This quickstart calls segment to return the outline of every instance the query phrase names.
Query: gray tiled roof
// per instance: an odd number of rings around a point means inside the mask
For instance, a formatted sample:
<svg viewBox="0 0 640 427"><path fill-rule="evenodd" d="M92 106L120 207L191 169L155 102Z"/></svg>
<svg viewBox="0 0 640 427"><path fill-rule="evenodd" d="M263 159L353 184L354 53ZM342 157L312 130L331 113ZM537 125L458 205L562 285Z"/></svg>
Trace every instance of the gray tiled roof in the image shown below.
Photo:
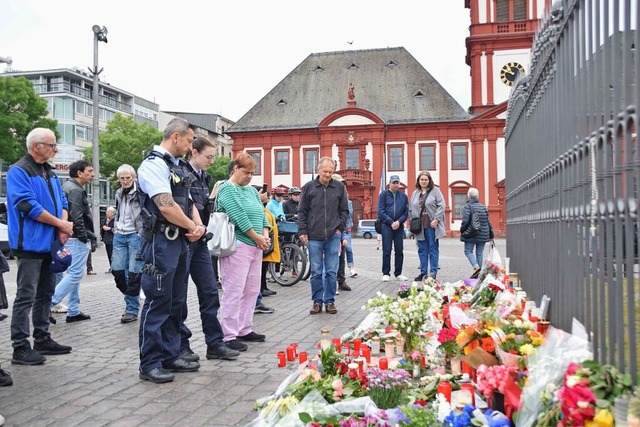
<svg viewBox="0 0 640 427"><path fill-rule="evenodd" d="M404 47L320 53L311 54L230 128L229 132L305 128L314 127L330 113L347 107L347 90L350 82L355 85L355 99L357 106L378 115L386 124L420 123L446 121L466 121L471 117L455 100L424 68Z"/></svg>
<svg viewBox="0 0 640 427"><path fill-rule="evenodd" d="M199 127L207 130L211 132L216 133L216 126L219 115L215 114L197 113L166 111L162 112L169 114L173 116L182 118L195 125Z"/></svg>

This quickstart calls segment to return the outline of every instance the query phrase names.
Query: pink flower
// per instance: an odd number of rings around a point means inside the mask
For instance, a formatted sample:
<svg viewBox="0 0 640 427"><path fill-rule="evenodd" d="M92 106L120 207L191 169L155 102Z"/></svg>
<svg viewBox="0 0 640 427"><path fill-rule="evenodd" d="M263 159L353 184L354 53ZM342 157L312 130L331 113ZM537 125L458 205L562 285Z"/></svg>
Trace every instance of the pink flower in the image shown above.
<svg viewBox="0 0 640 427"><path fill-rule="evenodd" d="M340 399L343 395L343 384L342 379L338 378L331 383L332 388L334 389L333 394L333 398L334 396L335 400L340 400Z"/></svg>

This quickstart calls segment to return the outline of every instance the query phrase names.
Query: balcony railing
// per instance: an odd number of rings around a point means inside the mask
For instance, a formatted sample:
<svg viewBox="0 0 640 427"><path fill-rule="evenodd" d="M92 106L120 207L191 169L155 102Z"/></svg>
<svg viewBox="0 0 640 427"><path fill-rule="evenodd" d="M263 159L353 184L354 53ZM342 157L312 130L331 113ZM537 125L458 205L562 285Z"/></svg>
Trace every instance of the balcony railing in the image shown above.
<svg viewBox="0 0 640 427"><path fill-rule="evenodd" d="M35 84L34 87L37 94L46 94L64 92L92 101L93 94L91 90L75 85L73 85L68 82L57 82L59 83L41 84ZM112 98L100 94L99 101L101 105L110 107L128 114L132 114L132 106L118 101Z"/></svg>

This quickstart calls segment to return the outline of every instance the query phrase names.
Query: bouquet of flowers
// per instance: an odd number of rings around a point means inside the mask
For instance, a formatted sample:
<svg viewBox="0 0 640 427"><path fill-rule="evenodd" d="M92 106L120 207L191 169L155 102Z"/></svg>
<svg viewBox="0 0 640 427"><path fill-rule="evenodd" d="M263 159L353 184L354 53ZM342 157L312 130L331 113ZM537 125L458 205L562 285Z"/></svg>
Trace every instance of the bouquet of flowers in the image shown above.
<svg viewBox="0 0 640 427"><path fill-rule="evenodd" d="M517 366L499 365L488 366L484 365L480 365L477 370L476 384L478 389L485 397L490 398L497 392L504 394L511 383L518 383L520 379L520 374Z"/></svg>
<svg viewBox="0 0 640 427"><path fill-rule="evenodd" d="M440 349L444 352L447 357L454 358L460 356L462 353L462 349L457 345L456 338L460 330L452 327L446 328L446 327L441 329L438 335L438 341L440 344Z"/></svg>
<svg viewBox="0 0 640 427"><path fill-rule="evenodd" d="M411 375L405 369L391 370L381 370L377 368L370 368L365 371L368 381L367 391L369 396L379 409L385 409L393 408L399 405L403 394L403 390L411 384Z"/></svg>
<svg viewBox="0 0 640 427"><path fill-rule="evenodd" d="M376 297L369 300L363 307L363 309L368 309L382 317L401 334L404 340L405 351L408 352L419 348L422 333L429 329L427 321L435 310L440 307L442 300L438 293L434 289L426 287L422 290L418 290L417 284L413 284L410 289L408 296L394 298L378 292Z"/></svg>

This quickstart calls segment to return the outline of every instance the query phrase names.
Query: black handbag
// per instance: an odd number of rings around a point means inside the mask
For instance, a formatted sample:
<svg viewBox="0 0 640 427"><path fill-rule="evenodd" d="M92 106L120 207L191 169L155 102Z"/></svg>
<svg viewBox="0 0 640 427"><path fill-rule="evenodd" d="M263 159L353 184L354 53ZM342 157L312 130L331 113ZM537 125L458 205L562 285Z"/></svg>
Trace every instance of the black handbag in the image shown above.
<svg viewBox="0 0 640 427"><path fill-rule="evenodd" d="M409 229L411 233L415 235L420 233L423 229L422 223L422 219L423 218L420 217L416 218L412 218L410 221L410 225Z"/></svg>
<svg viewBox="0 0 640 427"><path fill-rule="evenodd" d="M379 217L378 219L376 219L374 227L377 234L381 234L382 232L382 221Z"/></svg>

